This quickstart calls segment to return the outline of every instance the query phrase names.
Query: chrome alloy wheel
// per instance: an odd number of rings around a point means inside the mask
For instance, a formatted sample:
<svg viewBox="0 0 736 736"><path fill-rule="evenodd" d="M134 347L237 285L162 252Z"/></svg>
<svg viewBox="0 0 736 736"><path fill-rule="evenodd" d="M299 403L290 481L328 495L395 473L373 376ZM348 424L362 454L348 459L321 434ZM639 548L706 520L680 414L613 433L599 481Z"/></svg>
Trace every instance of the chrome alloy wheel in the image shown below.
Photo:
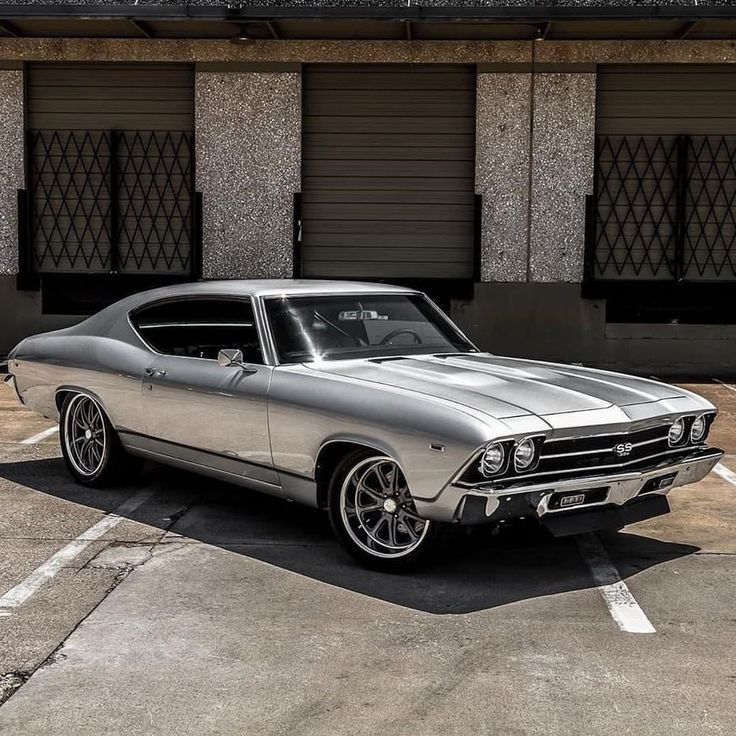
<svg viewBox="0 0 736 736"><path fill-rule="evenodd" d="M345 528L352 539L359 547L371 555L382 558L395 558L407 555L419 546L429 530L430 522L419 517L403 473L395 461L388 457L371 457L360 462L349 471L342 485L340 496L340 511Z"/></svg>
<svg viewBox="0 0 736 736"><path fill-rule="evenodd" d="M101 409L93 399L83 394L78 394L71 399L64 417L64 435L65 445L68 457L75 470L82 476L93 476L101 469L104 460L107 440L107 435Z"/></svg>

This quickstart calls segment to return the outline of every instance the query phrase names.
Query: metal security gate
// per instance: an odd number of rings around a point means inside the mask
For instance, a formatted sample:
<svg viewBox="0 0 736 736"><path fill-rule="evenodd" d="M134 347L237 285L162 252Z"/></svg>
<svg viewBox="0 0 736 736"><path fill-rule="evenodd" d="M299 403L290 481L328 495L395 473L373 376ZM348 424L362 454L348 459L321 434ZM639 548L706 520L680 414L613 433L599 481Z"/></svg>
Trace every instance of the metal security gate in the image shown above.
<svg viewBox="0 0 736 736"><path fill-rule="evenodd" d="M699 281L736 280L736 136L599 136L597 140L595 189L593 204L589 274L592 279L613 280L645 279L654 280Z"/></svg>
<svg viewBox="0 0 736 736"><path fill-rule="evenodd" d="M472 279L474 272L474 240L476 224L474 193L475 123L475 71L472 67L424 65L317 65L305 67L303 78L303 156L301 210L301 271L304 276L405 279Z"/></svg>
<svg viewBox="0 0 736 736"><path fill-rule="evenodd" d="M29 136L29 231L34 270L39 274L50 273L159 273L182 274L192 271L192 247L194 239L194 153L192 132L113 131L30 131Z"/></svg>
<svg viewBox="0 0 736 736"><path fill-rule="evenodd" d="M602 67L598 79L597 126L594 193L590 202L585 279L589 282L637 282L691 284L736 282L736 134L736 70L723 66Z"/></svg>
<svg viewBox="0 0 736 736"><path fill-rule="evenodd" d="M38 275L83 274L151 275L179 277L196 274L198 240L194 170L193 69L190 65L123 64L30 64L28 71L27 190L21 200L26 253L25 271Z"/></svg>

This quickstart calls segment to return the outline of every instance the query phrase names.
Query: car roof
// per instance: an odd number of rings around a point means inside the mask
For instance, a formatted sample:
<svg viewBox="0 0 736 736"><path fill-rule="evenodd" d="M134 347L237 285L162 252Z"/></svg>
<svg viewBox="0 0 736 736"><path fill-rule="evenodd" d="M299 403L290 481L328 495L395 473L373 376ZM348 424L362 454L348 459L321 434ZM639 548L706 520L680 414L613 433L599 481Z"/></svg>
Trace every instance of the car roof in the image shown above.
<svg viewBox="0 0 736 736"><path fill-rule="evenodd" d="M72 332L80 330L98 330L105 331L120 315L124 315L156 301L187 296L209 296L258 297L299 295L327 295L401 293L412 294L418 291L403 287L386 284L362 282L297 279L244 280L218 280L184 283L141 292L127 297L102 310L73 328L67 328Z"/></svg>
<svg viewBox="0 0 736 736"><path fill-rule="evenodd" d="M133 308L158 299L192 295L225 295L258 297L318 294L385 293L416 293L416 290L387 284L341 281L298 279L244 280L211 280L173 285L139 293L129 298L128 308Z"/></svg>

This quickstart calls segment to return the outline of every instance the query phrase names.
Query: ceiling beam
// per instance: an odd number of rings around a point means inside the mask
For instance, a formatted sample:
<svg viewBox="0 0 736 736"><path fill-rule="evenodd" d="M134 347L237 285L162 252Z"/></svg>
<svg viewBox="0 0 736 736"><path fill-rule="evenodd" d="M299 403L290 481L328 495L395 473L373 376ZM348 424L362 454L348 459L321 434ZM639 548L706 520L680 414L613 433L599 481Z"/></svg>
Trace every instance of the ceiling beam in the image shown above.
<svg viewBox="0 0 736 736"><path fill-rule="evenodd" d="M22 37L23 33L20 31L16 25L8 21L4 20L0 20L0 30L14 37Z"/></svg>
<svg viewBox="0 0 736 736"><path fill-rule="evenodd" d="M17 3L0 3L0 17L10 20L14 18L35 19L82 18L154 20L271 21L282 19L298 19L302 20L338 18L360 20L440 20L447 21L480 20L540 24L548 21L583 20L678 20L685 22L703 19L736 19L736 6L732 5L578 5L574 6L544 5L527 6L471 5L450 6L451 0L440 6L362 6L320 5L316 3L309 6L282 5L266 7L262 5L231 7L212 5L190 5L183 2L177 5L140 5L130 2L118 5L99 3L94 5L50 4L21 5Z"/></svg>
<svg viewBox="0 0 736 736"><path fill-rule="evenodd" d="M676 37L680 40L684 40L689 36L699 23L699 20L694 20L684 23L683 26L679 30Z"/></svg>
<svg viewBox="0 0 736 736"><path fill-rule="evenodd" d="M552 26L552 21L548 21L541 26L538 26L535 38L535 40L546 40Z"/></svg>
<svg viewBox="0 0 736 736"><path fill-rule="evenodd" d="M147 24L142 21L131 18L128 18L128 22L141 33L144 37L149 38L154 38L154 35Z"/></svg>

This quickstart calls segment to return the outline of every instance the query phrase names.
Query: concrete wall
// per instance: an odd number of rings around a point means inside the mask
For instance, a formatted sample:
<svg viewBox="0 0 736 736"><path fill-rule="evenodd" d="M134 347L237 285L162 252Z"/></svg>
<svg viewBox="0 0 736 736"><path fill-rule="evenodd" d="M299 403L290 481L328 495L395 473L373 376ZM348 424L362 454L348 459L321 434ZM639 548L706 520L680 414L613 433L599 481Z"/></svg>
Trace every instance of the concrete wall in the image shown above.
<svg viewBox="0 0 736 736"><path fill-rule="evenodd" d="M0 158L0 275L16 274L18 270L17 201L17 190L24 188L24 152L23 75L22 71L8 70L0 70L0 150L2 154Z"/></svg>
<svg viewBox="0 0 736 736"><path fill-rule="evenodd" d="M16 276L0 275L0 360L21 340L30 335L57 329L77 323L84 318L79 316L49 315L42 314L41 295L40 291L18 291L16 287Z"/></svg>
<svg viewBox="0 0 736 736"><path fill-rule="evenodd" d="M293 73L201 73L196 74L196 105L197 189L203 193L203 270L205 278L284 278L293 275L293 196L300 188L301 124L301 75Z"/></svg>
<svg viewBox="0 0 736 736"><path fill-rule="evenodd" d="M668 376L701 375L721 377L736 375L736 325L605 324L605 301L581 299L579 283L489 283L476 285L472 302L453 302L452 316L469 336L482 348L497 354L564 362L579 362L603 368L634 371L646 375Z"/></svg>

